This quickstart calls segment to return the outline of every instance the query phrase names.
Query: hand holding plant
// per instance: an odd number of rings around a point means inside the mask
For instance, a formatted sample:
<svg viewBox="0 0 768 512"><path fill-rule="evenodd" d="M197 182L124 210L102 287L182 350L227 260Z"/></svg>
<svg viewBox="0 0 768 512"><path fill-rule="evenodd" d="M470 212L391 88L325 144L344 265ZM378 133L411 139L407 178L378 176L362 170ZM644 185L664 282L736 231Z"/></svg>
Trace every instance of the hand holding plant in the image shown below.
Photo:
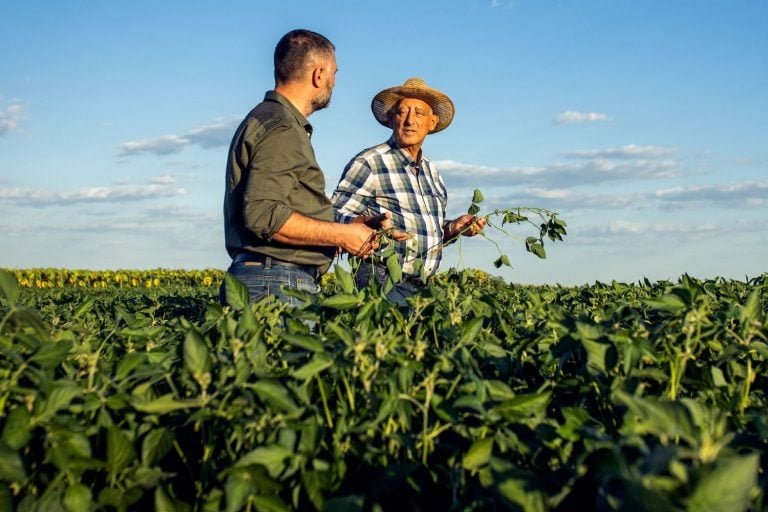
<svg viewBox="0 0 768 512"><path fill-rule="evenodd" d="M481 235L495 245L500 255L494 262L494 266L498 268L504 265L512 267L509 258L501 249L498 243L491 239L484 230L486 226L494 228L506 235L511 237L512 235L502 228L507 224L530 224L538 230L538 236L528 236L525 240L526 251L532 253L543 260L547 257L544 248L544 237L549 238L552 242L561 241L566 234L566 222L558 217L557 213L546 209L531 207L519 207L508 209L497 209L480 217L476 216L480 210L479 204L485 200L479 189L475 189L470 207L467 214L461 216L451 223L456 230L455 234L447 241L452 241L461 235L472 236ZM492 223L492 218L501 218L501 225ZM431 250L440 250L447 244L442 243ZM537 216L539 221L530 220L529 216ZM456 225L459 221L461 225Z"/></svg>
<svg viewBox="0 0 768 512"><path fill-rule="evenodd" d="M365 224L370 227L378 230L387 237L396 241L404 241L410 239L414 236L413 234L395 229L392 224L390 211L382 214L373 216L366 216L360 217Z"/></svg>

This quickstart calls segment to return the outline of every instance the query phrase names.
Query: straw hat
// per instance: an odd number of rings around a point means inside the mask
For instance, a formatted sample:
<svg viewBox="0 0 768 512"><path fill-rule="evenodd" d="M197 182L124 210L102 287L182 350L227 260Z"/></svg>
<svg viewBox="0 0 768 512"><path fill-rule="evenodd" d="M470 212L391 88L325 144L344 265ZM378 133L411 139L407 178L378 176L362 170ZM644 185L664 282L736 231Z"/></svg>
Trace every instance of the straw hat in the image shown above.
<svg viewBox="0 0 768 512"><path fill-rule="evenodd" d="M402 98L413 98L421 100L429 104L435 114L439 116L438 124L430 133L436 133L448 127L454 117L454 105L450 98L443 93L428 86L422 78L414 77L409 79L401 86L396 86L383 90L374 96L371 105L372 112L379 123L385 126L390 127L387 117L388 111Z"/></svg>

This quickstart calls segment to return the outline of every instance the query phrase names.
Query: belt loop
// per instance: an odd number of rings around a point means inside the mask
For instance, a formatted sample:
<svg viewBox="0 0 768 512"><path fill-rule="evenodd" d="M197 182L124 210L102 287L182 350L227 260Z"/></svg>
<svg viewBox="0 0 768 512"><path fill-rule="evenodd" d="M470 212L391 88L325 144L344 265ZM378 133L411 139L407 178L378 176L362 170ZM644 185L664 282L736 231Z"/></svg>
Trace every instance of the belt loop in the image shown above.
<svg viewBox="0 0 768 512"><path fill-rule="evenodd" d="M268 256L266 256L264 262L264 267L267 271L268 270L271 268L272 262L272 258Z"/></svg>

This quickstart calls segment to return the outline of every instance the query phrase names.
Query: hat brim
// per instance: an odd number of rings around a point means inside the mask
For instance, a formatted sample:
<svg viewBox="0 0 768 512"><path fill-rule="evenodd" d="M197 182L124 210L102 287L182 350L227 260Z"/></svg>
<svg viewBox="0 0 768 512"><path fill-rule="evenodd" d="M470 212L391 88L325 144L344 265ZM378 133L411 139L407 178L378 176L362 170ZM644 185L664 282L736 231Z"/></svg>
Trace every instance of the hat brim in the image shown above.
<svg viewBox="0 0 768 512"><path fill-rule="evenodd" d="M388 113L399 100L407 98L413 98L421 100L429 104L433 111L439 118L436 127L428 133L436 133L442 131L450 125L453 119L455 110L452 100L446 95L436 89L428 88L419 88L404 86L397 86L383 90L374 96L370 107L377 121L384 126L389 127Z"/></svg>

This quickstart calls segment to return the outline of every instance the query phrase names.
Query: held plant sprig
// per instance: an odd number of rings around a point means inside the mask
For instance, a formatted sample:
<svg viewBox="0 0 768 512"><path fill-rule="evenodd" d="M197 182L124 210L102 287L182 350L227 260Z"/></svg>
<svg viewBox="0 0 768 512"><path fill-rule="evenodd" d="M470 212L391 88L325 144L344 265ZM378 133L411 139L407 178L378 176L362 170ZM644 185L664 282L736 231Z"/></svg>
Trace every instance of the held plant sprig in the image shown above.
<svg viewBox="0 0 768 512"><path fill-rule="evenodd" d="M526 223L531 225L538 230L538 236L528 236L525 240L526 251L532 253L542 259L546 259L546 253L544 247L544 239L549 238L552 242L561 241L566 234L566 222L558 217L557 213L547 209L523 206L509 209L497 209L482 216L486 222L486 227L494 228L508 236L513 237L502 227L508 224L521 224ZM511 263L508 256L502 250L498 243L490 238L484 230L480 235L495 245L499 253L499 257L494 262L494 267L499 268L503 265L511 267ZM467 213L476 216L480 210L479 204L483 202L484 198L480 190L475 188L472 201ZM462 229L452 241L458 239L461 244L461 235L470 230L471 225ZM501 225L494 224L491 219L501 217ZM431 250L440 250L447 244L444 242ZM531 220L530 216L537 216L538 220Z"/></svg>

